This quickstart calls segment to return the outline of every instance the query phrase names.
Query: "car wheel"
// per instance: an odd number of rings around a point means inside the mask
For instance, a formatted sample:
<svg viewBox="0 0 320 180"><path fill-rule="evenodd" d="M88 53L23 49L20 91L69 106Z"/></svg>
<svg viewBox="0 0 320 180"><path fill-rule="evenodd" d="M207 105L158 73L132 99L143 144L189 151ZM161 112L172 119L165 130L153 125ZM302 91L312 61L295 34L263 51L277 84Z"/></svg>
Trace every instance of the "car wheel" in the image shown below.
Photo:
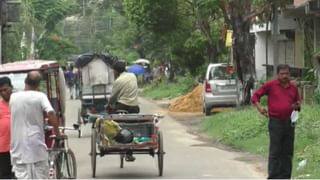
<svg viewBox="0 0 320 180"><path fill-rule="evenodd" d="M205 115L208 116L211 114L211 108L207 106L205 106L204 109Z"/></svg>

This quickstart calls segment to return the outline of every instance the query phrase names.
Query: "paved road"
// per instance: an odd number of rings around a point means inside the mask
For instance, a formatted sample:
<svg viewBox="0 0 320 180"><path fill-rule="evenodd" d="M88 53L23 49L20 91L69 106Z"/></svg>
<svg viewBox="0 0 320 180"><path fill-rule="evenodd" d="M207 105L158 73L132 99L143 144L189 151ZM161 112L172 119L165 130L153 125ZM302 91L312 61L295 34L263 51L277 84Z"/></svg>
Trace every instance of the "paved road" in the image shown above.
<svg viewBox="0 0 320 180"><path fill-rule="evenodd" d="M167 115L161 122L161 128L164 134L164 146L166 153L164 161L164 177L158 177L157 163L156 159L148 155L136 155L136 162L126 162L123 169L119 168L120 159L118 155L107 155L103 157L97 157L97 165L96 178L111 179L153 179L157 178L170 179L193 178L191 179L235 178L239 179L246 178L265 178L265 176L256 170L253 165L235 159L241 159L243 155L238 153L226 151L212 147L207 146L193 135L187 133L186 127L182 125ZM91 178L91 163L89 154L90 148L90 142L91 128L89 124L83 127L83 137L79 139L76 132L69 132L69 143L76 155L78 171L78 178ZM77 120L77 111L80 106L80 102L76 100L67 101L67 124L71 124ZM141 109L142 113L161 113L165 114L165 111L155 104L144 99L140 99L142 103Z"/></svg>

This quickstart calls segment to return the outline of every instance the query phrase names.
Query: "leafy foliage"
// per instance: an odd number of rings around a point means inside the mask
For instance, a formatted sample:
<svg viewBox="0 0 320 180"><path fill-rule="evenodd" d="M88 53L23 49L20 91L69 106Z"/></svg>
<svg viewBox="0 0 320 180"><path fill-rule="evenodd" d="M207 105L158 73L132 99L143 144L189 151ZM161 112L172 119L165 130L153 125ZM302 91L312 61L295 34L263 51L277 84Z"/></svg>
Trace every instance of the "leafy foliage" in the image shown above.
<svg viewBox="0 0 320 180"><path fill-rule="evenodd" d="M171 33L177 26L178 17L177 14L177 8L178 4L177 0L155 0L151 1L147 0L124 0L125 9L129 19L133 22L138 26L146 29L160 34L164 34Z"/></svg>
<svg viewBox="0 0 320 180"><path fill-rule="evenodd" d="M39 55L42 59L58 60L62 62L67 59L69 58L70 54L75 54L78 50L78 46L77 48L74 44L67 40L56 34L52 34L49 36L47 36L39 41L38 45Z"/></svg>
<svg viewBox="0 0 320 180"><path fill-rule="evenodd" d="M54 30L56 24L62 20L69 15L71 15L77 12L79 7L77 6L73 0L31 0L33 1L28 1L30 9L31 13L30 11L31 16L38 20L40 22L44 24L44 28L47 30Z"/></svg>

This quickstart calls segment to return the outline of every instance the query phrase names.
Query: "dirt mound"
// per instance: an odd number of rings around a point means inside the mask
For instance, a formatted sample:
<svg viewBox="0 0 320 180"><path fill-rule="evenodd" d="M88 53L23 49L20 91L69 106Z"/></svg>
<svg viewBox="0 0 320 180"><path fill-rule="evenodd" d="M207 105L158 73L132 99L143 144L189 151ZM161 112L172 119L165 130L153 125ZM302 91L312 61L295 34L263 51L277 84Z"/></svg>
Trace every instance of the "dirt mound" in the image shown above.
<svg viewBox="0 0 320 180"><path fill-rule="evenodd" d="M202 85L200 84L194 88L193 91L183 96L177 98L174 102L170 104L169 109L169 111L174 112L202 112L202 89Z"/></svg>

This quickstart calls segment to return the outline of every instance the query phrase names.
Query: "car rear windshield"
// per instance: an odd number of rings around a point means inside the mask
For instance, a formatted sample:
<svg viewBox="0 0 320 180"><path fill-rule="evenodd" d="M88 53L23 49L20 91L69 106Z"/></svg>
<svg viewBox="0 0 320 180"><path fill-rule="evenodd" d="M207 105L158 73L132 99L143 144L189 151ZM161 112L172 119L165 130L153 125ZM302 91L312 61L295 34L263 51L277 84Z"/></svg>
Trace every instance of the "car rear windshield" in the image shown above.
<svg viewBox="0 0 320 180"><path fill-rule="evenodd" d="M231 66L218 66L211 68L209 76L210 81L211 80L222 80L231 79L235 79L235 75L234 71L229 71L228 68L229 68L233 69L232 68Z"/></svg>

